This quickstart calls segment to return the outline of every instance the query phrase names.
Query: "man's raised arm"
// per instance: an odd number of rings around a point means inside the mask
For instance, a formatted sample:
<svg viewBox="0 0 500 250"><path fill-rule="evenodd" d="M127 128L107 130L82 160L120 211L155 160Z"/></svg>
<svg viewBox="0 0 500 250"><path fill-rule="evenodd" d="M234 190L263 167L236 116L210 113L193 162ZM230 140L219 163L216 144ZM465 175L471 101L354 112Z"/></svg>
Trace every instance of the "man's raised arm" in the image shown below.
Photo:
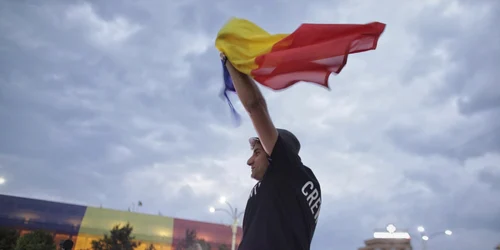
<svg viewBox="0 0 500 250"><path fill-rule="evenodd" d="M251 77L240 72L227 60L226 65L231 77L237 94L241 102L249 114L262 145L267 154L271 155L272 152L278 137L278 133L272 121L268 111L266 102L256 83L251 78Z"/></svg>

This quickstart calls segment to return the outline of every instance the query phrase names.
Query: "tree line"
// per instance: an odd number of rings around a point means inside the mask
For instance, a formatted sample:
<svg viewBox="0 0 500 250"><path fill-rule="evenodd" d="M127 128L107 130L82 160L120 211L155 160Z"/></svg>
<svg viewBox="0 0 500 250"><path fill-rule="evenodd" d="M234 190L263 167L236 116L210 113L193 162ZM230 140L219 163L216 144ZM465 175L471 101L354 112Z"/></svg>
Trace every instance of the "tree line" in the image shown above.
<svg viewBox="0 0 500 250"><path fill-rule="evenodd" d="M0 250L50 250L65 249L61 243L58 248L51 232L41 230L33 231L22 236L19 235L19 230L0 228ZM108 234L104 234L102 238L91 241L91 250L134 250L143 244L133 236L133 228L129 223L123 226L117 225L112 228ZM187 229L185 233L185 237L178 242L175 247L175 250L205 250L214 250L210 244L203 239L199 239L195 230L191 230ZM228 245L220 245L217 250L229 250ZM146 250L156 250L155 246L151 244L146 247Z"/></svg>

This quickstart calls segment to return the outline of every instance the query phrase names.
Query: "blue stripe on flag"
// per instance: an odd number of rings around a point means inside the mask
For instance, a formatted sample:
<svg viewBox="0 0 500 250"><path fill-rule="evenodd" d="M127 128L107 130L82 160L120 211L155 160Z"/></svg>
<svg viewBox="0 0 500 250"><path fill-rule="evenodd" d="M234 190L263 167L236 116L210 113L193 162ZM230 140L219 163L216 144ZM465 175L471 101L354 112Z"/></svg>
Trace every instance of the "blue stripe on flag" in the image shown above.
<svg viewBox="0 0 500 250"><path fill-rule="evenodd" d="M221 94L221 97L226 99L228 103L233 117L233 121L234 121L236 126L239 126L241 123L241 118L239 114L238 114L230 100L228 94L226 93L230 91L236 93L232 79L226 66L224 60L221 60L222 64L223 70L224 88Z"/></svg>

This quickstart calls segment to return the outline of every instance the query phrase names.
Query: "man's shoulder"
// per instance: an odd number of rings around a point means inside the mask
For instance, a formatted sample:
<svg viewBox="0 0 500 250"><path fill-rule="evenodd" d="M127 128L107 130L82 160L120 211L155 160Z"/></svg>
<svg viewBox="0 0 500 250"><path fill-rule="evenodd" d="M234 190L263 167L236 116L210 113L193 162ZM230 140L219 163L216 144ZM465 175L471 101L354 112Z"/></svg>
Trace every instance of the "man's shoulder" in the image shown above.
<svg viewBox="0 0 500 250"><path fill-rule="evenodd" d="M312 170L312 169L305 165L302 165L304 173L311 179L318 183L319 185L319 182L317 178L316 177L316 176Z"/></svg>
<svg viewBox="0 0 500 250"><path fill-rule="evenodd" d="M273 149L270 155L270 158L280 158L284 157L288 158L291 156L298 156L298 151L300 147L299 144L292 139L288 137L281 134L279 134Z"/></svg>

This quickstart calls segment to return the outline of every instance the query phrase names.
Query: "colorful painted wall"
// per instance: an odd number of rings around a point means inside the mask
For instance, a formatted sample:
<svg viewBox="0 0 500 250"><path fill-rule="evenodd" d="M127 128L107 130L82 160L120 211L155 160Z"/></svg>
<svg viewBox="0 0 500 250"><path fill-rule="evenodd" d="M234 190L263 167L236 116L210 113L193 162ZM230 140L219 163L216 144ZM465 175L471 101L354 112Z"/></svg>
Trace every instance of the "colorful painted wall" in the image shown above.
<svg viewBox="0 0 500 250"><path fill-rule="evenodd" d="M90 249L92 240L96 240L108 233L112 227L118 224L124 225L128 222L134 227L133 233L137 240L142 242L140 250L152 243L157 249L168 250L173 249L178 242L184 238L186 229L196 230L199 239L203 239L211 244L213 250L222 244L231 245L231 228L225 225L179 219L170 217L144 214L101 208L83 206L24 198L4 195L0 195L0 226L19 229L23 234L33 230L41 229L53 232L56 242L70 238L75 242L75 250ZM240 228L237 235L237 243L241 240L242 232Z"/></svg>

